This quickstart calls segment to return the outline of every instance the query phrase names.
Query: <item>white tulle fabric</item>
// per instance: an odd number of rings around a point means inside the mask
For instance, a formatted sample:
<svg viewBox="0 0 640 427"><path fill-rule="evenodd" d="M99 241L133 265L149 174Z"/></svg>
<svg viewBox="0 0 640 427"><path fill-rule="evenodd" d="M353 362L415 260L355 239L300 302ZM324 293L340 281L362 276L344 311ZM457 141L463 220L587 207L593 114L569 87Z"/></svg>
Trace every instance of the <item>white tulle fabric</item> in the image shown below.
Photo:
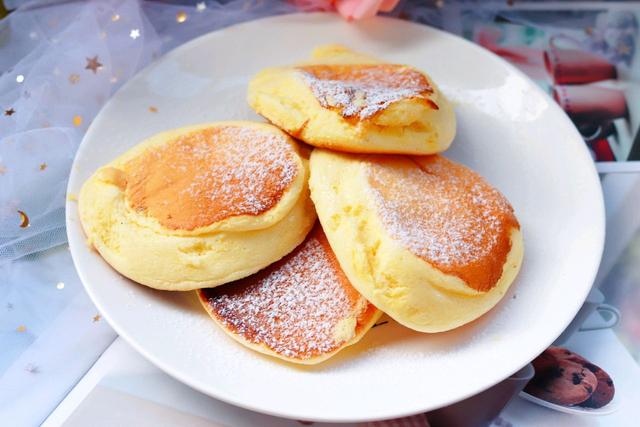
<svg viewBox="0 0 640 427"><path fill-rule="evenodd" d="M235 0L222 4L215 2L192 2L186 5L130 0L111 0L48 4L52 2L32 2L21 6L0 24L0 69L5 71L0 77L0 216L0 264L63 243L66 239L64 229L64 209L66 182L76 148L91 121L109 97L138 70L166 51L198 35L236 23L268 15L294 12L299 8L286 2L271 0ZM101 66L96 72L86 68L88 59L96 57ZM21 227L22 221L19 211L25 212L29 220L29 227ZM179 23L178 15L187 17Z"/></svg>

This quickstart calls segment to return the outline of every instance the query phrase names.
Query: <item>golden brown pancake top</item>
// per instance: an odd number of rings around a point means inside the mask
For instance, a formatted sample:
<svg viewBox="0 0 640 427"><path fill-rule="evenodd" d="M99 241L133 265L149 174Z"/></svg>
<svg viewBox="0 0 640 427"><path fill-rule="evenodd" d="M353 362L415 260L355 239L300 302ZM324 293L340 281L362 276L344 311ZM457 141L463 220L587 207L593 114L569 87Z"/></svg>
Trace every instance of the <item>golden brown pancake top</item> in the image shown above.
<svg viewBox="0 0 640 427"><path fill-rule="evenodd" d="M392 64L370 64L355 65L312 65L298 67L317 100L323 107L337 110L343 117L365 119L371 117L387 108L392 103L403 99L412 98L421 99L433 108L438 110L438 106L428 97L433 93L433 89L424 74L416 70L406 66Z"/></svg>
<svg viewBox="0 0 640 427"><path fill-rule="evenodd" d="M511 248L510 235L512 228L520 228L509 201L479 175L467 168L438 155L417 157L371 156L368 168L368 179L382 223L394 239L398 240L414 254L435 266L443 272L457 276L463 280L473 289L484 292L492 289L501 276L504 264Z"/></svg>
<svg viewBox="0 0 640 427"><path fill-rule="evenodd" d="M250 277L218 287L200 290L200 297L207 303L210 313L231 332L254 344L265 345L272 351L285 357L304 360L335 351L346 342L334 337L336 325L343 319L357 315L356 334L376 311L375 307L367 302L351 285L341 269L320 226L316 225L304 242L285 258Z"/></svg>
<svg viewBox="0 0 640 427"><path fill-rule="evenodd" d="M157 219L162 226L171 229L194 230L235 216L246 215L259 216L275 206L298 173L295 150L284 137L265 130L236 126L206 128L181 136L158 147L151 148L127 163L124 168L126 176L126 199L132 209Z"/></svg>

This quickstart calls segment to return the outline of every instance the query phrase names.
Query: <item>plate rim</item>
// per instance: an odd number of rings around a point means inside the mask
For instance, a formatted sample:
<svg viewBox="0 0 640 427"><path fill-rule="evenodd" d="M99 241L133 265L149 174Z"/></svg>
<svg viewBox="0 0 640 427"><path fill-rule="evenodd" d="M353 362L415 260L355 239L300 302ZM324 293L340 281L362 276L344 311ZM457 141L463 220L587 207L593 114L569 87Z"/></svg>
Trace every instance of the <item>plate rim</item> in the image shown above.
<svg viewBox="0 0 640 427"><path fill-rule="evenodd" d="M75 185L74 172L77 168L78 155L82 152L99 116L113 101L117 94L130 86L138 75L156 64L166 56L189 47L212 35L230 29L241 30L243 26L251 26L257 22L287 20L303 17L309 19L326 17L341 19L331 12L300 12L273 15L243 22L206 33L192 39L170 50L138 71L122 86L115 92L99 111L87 130L74 155L66 191L65 220L67 237L73 263L85 290L102 315L116 332L141 355L171 377L206 395L232 405L260 413L289 419L319 422L364 422L412 416L456 403L482 392L516 373L521 367L510 372L503 378L486 385L479 389L468 390L443 404L439 403L437 407L426 405L400 411L387 410L385 415L365 416L358 417L346 416L317 415L312 417L296 412L294 408L286 412L278 411L252 403L248 403L222 389L209 389L193 380L187 375L166 364L153 354L148 351L115 322L86 283L91 281L82 269L75 253L78 248L70 237L71 229L78 226L84 236L81 223L71 220L71 209L77 210L77 204L69 197L72 193L72 184ZM595 185L597 198L594 202L598 207L592 231L598 229L593 240L598 249L593 251L595 261L587 266L590 286L585 288L584 295L579 295L574 310L571 311L575 316L594 284L604 249L605 227L605 208L603 195L596 166L589 153L587 148L582 142L577 130L564 111L540 87L521 71L497 55L458 35L427 25L386 16L376 16L370 20L394 21L435 32L442 36L452 38L481 54L489 57L498 62L510 72L522 78L537 94L545 99L550 108L568 124L575 136L568 143L576 146L576 159L571 162L586 163L585 177L590 177ZM552 344L556 338L552 338L540 351ZM558 337L569 323L556 332Z"/></svg>
<svg viewBox="0 0 640 427"><path fill-rule="evenodd" d="M618 398L617 393L614 397L608 404L600 408L589 408L577 406L565 406L547 401L532 395L523 390L518 393L518 396L522 399L548 409L567 414L594 416L603 416L611 414L618 411L620 407L620 401Z"/></svg>

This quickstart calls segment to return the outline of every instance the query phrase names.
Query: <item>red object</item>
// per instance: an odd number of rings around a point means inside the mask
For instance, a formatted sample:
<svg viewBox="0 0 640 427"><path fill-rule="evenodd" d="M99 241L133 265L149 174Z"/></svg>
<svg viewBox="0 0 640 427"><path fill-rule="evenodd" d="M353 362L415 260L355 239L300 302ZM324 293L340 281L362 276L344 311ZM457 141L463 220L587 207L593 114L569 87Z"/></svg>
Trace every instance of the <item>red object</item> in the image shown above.
<svg viewBox="0 0 640 427"><path fill-rule="evenodd" d="M624 93L620 90L601 87L593 85L578 85L576 86L555 86L553 90L553 97L574 121L581 122L595 122L600 125L607 121L628 116L628 108Z"/></svg>
<svg viewBox="0 0 640 427"><path fill-rule="evenodd" d="M615 66L602 57L583 50L575 49L566 49L553 46L545 51L544 56L545 68L556 84L581 84L617 78L617 71Z"/></svg>
<svg viewBox="0 0 640 427"><path fill-rule="evenodd" d="M616 161L615 157L607 139L597 139L590 144L590 148L594 153L597 161Z"/></svg>

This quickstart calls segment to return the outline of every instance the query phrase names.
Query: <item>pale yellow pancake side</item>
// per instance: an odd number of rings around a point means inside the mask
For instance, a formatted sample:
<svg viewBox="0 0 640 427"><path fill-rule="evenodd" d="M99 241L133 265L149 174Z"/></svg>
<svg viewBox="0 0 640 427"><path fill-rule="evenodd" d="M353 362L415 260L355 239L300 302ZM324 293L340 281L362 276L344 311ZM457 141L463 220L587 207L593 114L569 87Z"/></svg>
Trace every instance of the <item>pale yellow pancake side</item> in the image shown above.
<svg viewBox="0 0 640 427"><path fill-rule="evenodd" d="M357 156L317 149L312 152L310 164L311 170L310 185L312 197L320 220L333 250L343 270L355 288L367 299L398 322L417 331L428 332L438 332L452 329L474 320L492 308L503 297L519 271L523 256L523 243L521 231L513 227L511 234L511 247L499 279L493 288L487 292L475 291L458 277L444 273L415 255L399 242L391 237L376 213L365 175L363 163L357 160Z"/></svg>

